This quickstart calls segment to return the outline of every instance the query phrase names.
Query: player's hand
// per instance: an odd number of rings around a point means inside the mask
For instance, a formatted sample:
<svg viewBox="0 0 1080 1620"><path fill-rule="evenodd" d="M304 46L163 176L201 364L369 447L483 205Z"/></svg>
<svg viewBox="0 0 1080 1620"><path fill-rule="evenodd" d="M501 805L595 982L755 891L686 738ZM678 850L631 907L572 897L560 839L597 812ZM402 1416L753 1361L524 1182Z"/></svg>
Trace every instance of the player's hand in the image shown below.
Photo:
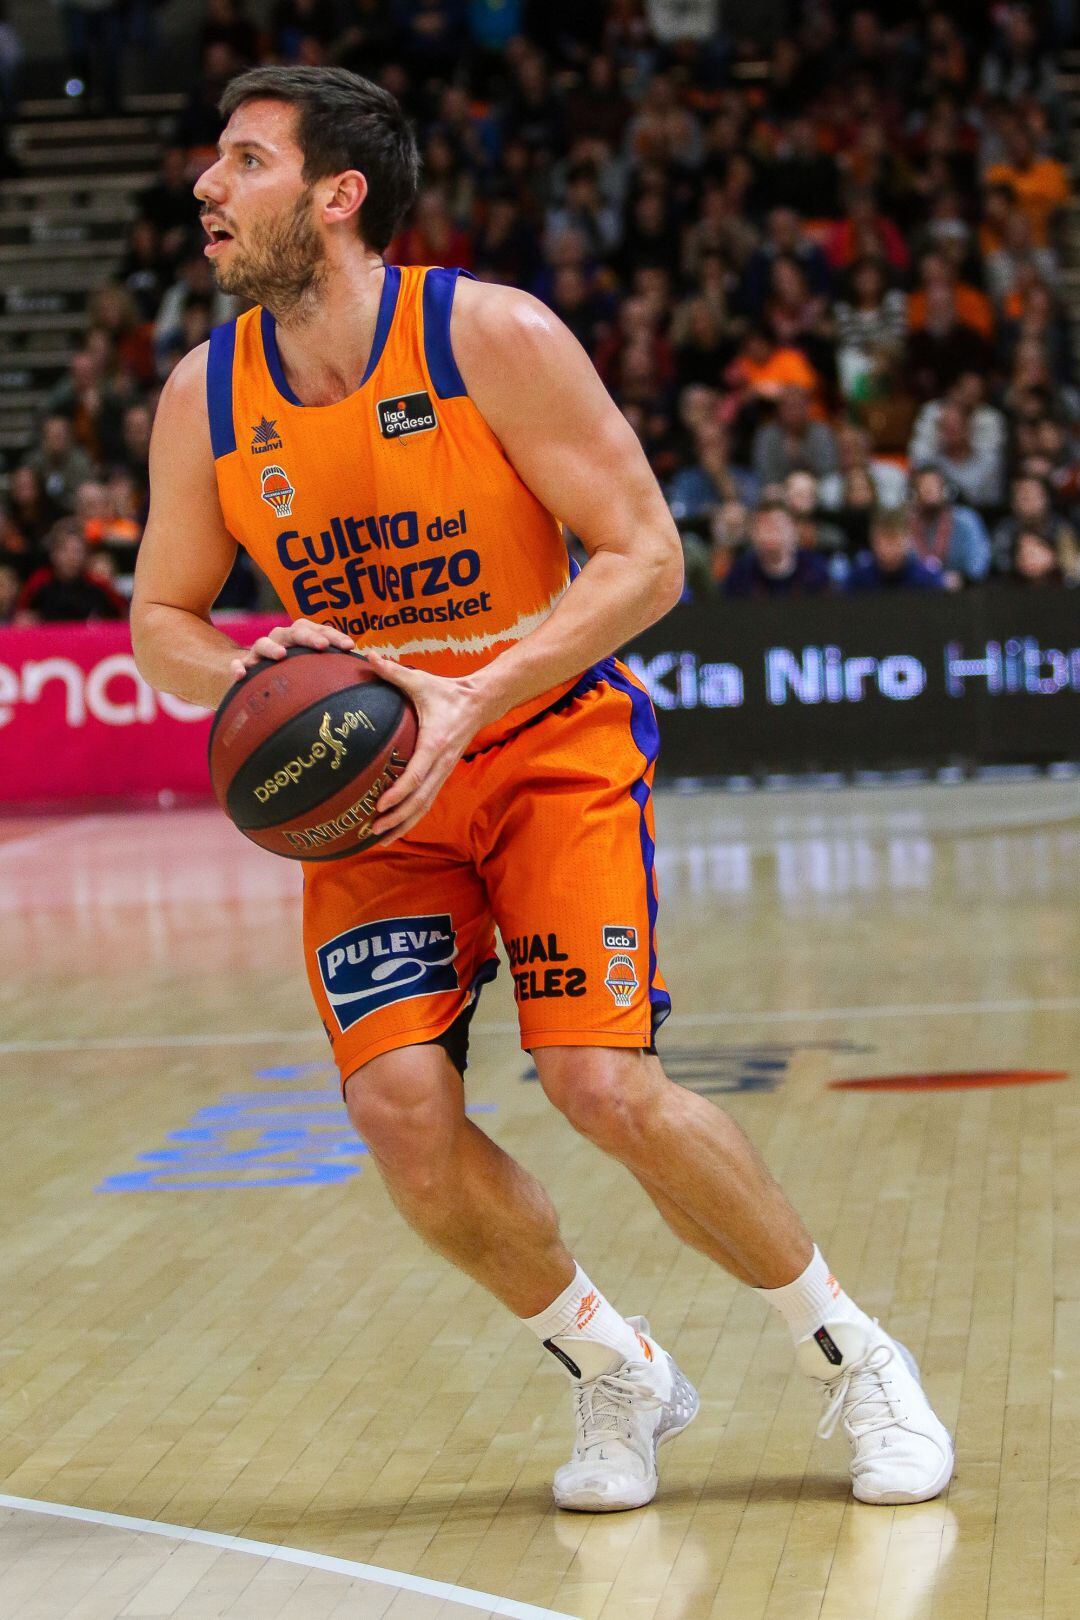
<svg viewBox="0 0 1080 1620"><path fill-rule="evenodd" d="M300 619L287 626L276 628L266 636L261 637L246 651L238 655L230 662L230 672L233 680L238 681L260 660L282 660L288 647L304 647L314 650L334 649L348 651L355 651L355 641L334 627Z"/></svg>
<svg viewBox="0 0 1080 1620"><path fill-rule="evenodd" d="M468 680L440 677L399 664L395 659L368 650L363 654L375 674L402 689L417 708L419 728L415 750L405 772L378 800L378 812L372 822L372 832L388 845L411 829L430 809L438 792L487 718L477 691Z"/></svg>

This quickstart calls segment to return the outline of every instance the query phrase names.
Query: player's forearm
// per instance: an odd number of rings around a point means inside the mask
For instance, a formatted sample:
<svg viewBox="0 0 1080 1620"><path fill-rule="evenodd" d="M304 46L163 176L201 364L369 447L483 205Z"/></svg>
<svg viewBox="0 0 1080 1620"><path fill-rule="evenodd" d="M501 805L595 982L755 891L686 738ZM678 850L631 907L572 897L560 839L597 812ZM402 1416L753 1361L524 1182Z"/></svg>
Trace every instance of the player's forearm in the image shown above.
<svg viewBox="0 0 1080 1620"><path fill-rule="evenodd" d="M134 654L140 673L152 686L171 693L189 702L211 708L215 708L231 683L230 663L237 655L238 647L228 636L192 612L163 604L135 602L131 619L131 631Z"/></svg>
<svg viewBox="0 0 1080 1620"><path fill-rule="evenodd" d="M647 558L604 552L594 553L545 623L468 679L480 692L488 722L606 658L669 611L682 593L682 557L669 548Z"/></svg>

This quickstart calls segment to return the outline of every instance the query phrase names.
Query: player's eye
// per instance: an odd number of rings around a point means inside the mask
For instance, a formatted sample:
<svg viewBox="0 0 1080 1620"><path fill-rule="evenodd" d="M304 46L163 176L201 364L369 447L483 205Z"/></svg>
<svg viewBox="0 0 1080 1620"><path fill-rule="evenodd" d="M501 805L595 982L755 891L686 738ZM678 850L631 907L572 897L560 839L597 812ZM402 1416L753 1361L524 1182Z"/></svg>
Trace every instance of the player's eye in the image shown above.
<svg viewBox="0 0 1080 1620"><path fill-rule="evenodd" d="M253 153L244 154L243 161L245 167L255 166L259 166L259 160Z"/></svg>

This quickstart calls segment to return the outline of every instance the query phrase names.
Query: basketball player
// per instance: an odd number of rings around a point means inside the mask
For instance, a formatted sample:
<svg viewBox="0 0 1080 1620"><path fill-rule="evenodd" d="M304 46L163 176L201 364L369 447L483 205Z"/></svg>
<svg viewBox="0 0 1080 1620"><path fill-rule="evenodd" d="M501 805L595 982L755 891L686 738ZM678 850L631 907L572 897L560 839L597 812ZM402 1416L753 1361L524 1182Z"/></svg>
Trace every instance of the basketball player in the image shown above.
<svg viewBox="0 0 1080 1620"><path fill-rule="evenodd" d="M640 1316L624 1316L573 1260L544 1189L465 1115L462 1084L469 1021L481 985L495 974L494 928L508 950L524 1048L532 1053L545 1094L576 1129L631 1170L674 1232L754 1289L790 1326L798 1364L824 1396L823 1433L842 1422L851 1445L854 1492L862 1501L899 1504L936 1496L952 1476L952 1442L923 1395L911 1357L845 1294L747 1139L722 1111L667 1079L653 1043L671 1003L656 961L651 783L658 735L648 696L612 652L671 608L682 586L680 540L638 442L570 333L533 297L438 269L388 267L381 257L415 193L419 158L394 98L344 69L265 67L238 76L225 90L220 157L196 185L218 285L257 305L180 362L163 391L151 450L152 508L141 550L131 624L140 668L154 685L210 706L259 658L283 658L287 646L359 648L416 702L421 732L411 765L379 802L380 845L359 856L305 867L304 932L310 985L340 1068L347 1107L402 1215L429 1244L503 1301L573 1380L575 1449L554 1480L558 1505L590 1512L640 1507L656 1493L656 1448L693 1420L698 1396ZM242 651L209 620L239 541L265 570L295 622ZM589 561L571 580L561 522L581 537Z"/></svg>

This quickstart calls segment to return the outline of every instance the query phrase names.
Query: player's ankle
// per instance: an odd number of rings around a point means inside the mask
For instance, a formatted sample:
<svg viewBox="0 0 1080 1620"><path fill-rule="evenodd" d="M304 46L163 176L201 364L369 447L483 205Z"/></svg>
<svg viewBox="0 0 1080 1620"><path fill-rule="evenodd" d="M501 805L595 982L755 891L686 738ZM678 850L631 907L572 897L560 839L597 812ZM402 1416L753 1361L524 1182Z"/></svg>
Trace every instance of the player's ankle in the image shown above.
<svg viewBox="0 0 1080 1620"><path fill-rule="evenodd" d="M840 1286L815 1245L812 1256L804 1271L791 1282L779 1288L753 1290L784 1318L796 1346L830 1323L845 1323L871 1328L871 1320Z"/></svg>
<svg viewBox="0 0 1080 1620"><path fill-rule="evenodd" d="M645 1358L647 1353L638 1334L592 1283L579 1265L572 1281L545 1310L521 1320L538 1338L571 1377L586 1381L616 1369L628 1360Z"/></svg>

